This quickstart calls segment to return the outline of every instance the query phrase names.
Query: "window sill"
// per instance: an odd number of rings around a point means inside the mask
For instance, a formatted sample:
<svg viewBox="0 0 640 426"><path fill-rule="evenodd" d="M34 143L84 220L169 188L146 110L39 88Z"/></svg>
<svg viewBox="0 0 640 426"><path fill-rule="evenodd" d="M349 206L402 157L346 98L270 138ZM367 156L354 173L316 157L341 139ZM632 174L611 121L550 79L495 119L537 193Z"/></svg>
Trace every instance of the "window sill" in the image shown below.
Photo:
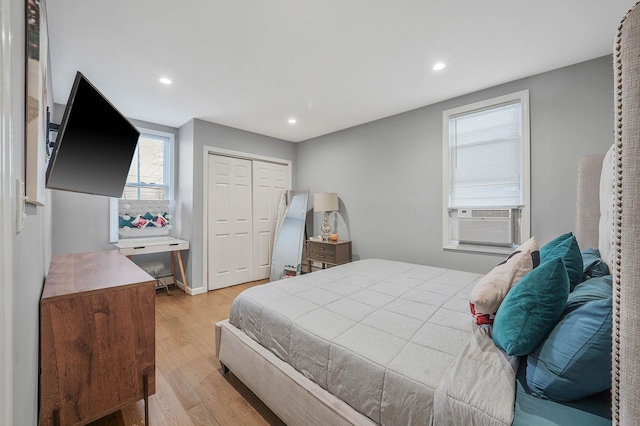
<svg viewBox="0 0 640 426"><path fill-rule="evenodd" d="M452 242L443 246L444 250L449 251L453 251L473 253L487 254L494 255L509 255L517 246L508 247L494 246L481 245L471 244L461 244Z"/></svg>

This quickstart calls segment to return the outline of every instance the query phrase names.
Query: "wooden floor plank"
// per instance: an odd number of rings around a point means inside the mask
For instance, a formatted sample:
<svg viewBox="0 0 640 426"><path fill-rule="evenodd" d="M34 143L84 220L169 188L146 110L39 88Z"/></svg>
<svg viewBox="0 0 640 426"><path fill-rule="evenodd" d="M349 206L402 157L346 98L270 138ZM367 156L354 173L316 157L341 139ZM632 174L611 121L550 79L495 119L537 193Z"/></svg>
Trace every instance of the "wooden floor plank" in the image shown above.
<svg viewBox="0 0 640 426"><path fill-rule="evenodd" d="M243 425L250 426L272 425L283 426L283 422L231 373L222 375L215 351L214 324L219 321L228 318L230 307L237 294L243 290L267 282L265 280L221 289L196 296L185 295L181 290L170 287L170 296L163 290L156 293L156 393L149 398L149 415L152 426L196 425L211 426ZM144 426L144 402L140 401L124 408L119 412L95 422L91 426Z"/></svg>

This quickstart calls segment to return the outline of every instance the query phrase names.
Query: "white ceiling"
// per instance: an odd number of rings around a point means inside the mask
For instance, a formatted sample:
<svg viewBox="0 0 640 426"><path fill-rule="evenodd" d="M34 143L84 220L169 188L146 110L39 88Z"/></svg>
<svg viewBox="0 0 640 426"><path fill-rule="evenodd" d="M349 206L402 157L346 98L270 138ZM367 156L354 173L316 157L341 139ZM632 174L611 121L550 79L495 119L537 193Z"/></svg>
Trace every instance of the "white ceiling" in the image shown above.
<svg viewBox="0 0 640 426"><path fill-rule="evenodd" d="M65 104L78 69L127 117L175 127L197 118L293 142L297 142L538 73L610 54L617 26L635 0L228 0L47 0L51 62L55 103ZM447 63L445 69L435 73L431 66L440 61ZM173 80L173 86L164 86L157 81L165 75ZM291 116L298 120L294 125L287 123Z"/></svg>

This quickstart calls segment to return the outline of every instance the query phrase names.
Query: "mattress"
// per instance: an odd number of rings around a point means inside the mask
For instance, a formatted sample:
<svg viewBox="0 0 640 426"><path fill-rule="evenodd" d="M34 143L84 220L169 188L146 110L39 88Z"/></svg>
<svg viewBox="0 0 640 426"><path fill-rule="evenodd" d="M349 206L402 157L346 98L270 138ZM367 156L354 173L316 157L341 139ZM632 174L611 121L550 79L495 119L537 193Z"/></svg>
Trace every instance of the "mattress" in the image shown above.
<svg viewBox="0 0 640 426"><path fill-rule="evenodd" d="M229 322L278 356L308 378L375 422L381 424L429 424L439 417L434 411L434 398L438 398L442 412L457 412L458 418L469 417L468 409L492 412L500 403L477 400L484 386L499 386L500 380L504 384L506 420L499 420L494 424L510 424L512 418L513 396L509 402L509 382L515 382L515 374L488 337L482 337L469 314L468 295L479 274L377 259L368 259L248 289L239 295L231 307ZM490 417L500 417L490 412Z"/></svg>

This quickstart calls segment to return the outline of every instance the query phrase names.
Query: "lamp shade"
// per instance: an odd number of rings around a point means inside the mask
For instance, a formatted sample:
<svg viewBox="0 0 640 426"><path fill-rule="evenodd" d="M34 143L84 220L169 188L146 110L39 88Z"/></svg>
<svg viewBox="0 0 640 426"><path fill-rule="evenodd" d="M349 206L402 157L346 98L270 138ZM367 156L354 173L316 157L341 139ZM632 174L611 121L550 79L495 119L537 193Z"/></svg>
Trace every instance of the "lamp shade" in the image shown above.
<svg viewBox="0 0 640 426"><path fill-rule="evenodd" d="M337 211L339 206L337 193L323 193L314 193L314 211L318 212L331 211Z"/></svg>

